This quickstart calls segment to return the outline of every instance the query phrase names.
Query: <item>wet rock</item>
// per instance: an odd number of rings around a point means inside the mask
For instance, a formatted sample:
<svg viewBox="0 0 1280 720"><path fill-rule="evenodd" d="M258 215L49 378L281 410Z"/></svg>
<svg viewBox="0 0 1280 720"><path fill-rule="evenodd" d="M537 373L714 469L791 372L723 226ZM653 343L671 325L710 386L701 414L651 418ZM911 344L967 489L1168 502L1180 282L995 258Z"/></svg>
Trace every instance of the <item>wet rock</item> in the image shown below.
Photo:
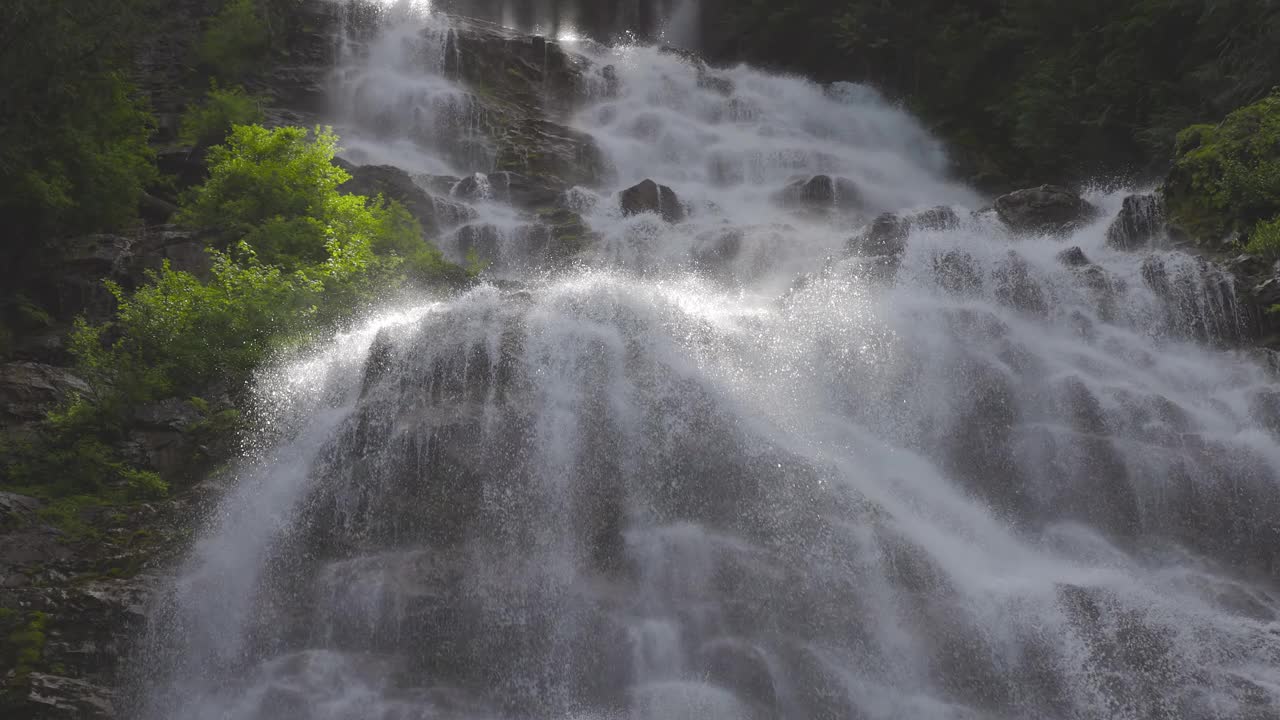
<svg viewBox="0 0 1280 720"><path fill-rule="evenodd" d="M459 252L465 256L475 254L484 259L492 260L499 257L502 244L502 234L495 225L484 223L464 225L455 231L455 239Z"/></svg>
<svg viewBox="0 0 1280 720"><path fill-rule="evenodd" d="M1079 246L1073 246L1057 254L1056 259L1065 266L1072 267L1083 267L1091 264L1091 262Z"/></svg>
<svg viewBox="0 0 1280 720"><path fill-rule="evenodd" d="M1097 209L1074 192L1059 186L1043 185L1036 188L1018 190L995 199L995 210L1000 219L1015 232L1036 233L1061 233L1079 226L1095 217Z"/></svg>
<svg viewBox="0 0 1280 720"><path fill-rule="evenodd" d="M933 263L934 273L939 285L948 292L959 294L975 294L981 291L983 284L982 276L973 258L970 254L960 250L950 250L935 256Z"/></svg>
<svg viewBox="0 0 1280 720"><path fill-rule="evenodd" d="M695 240L693 251L693 258L698 264L713 267L723 266L737 258L741 251L743 241L745 236L743 230L736 228L731 228L702 233Z"/></svg>
<svg viewBox="0 0 1280 720"><path fill-rule="evenodd" d="M1029 264L1017 253L1010 251L1007 258L995 272L996 290L997 299L1003 304L1020 311L1042 316L1048 313L1048 305L1043 289L1031 273Z"/></svg>
<svg viewBox="0 0 1280 720"><path fill-rule="evenodd" d="M1280 437L1280 392L1272 390L1265 390L1254 393L1249 400L1249 413L1252 420L1276 435Z"/></svg>
<svg viewBox="0 0 1280 720"><path fill-rule="evenodd" d="M912 228L930 231L947 231L957 229L960 224L959 216L951 207L939 206L912 216L909 221Z"/></svg>
<svg viewBox="0 0 1280 720"><path fill-rule="evenodd" d="M421 225L426 232L433 235L439 231L434 200L427 192L417 185L409 174L400 168L384 165L361 165L347 168L352 178L339 187L339 192L362 195L372 198L379 195L402 204Z"/></svg>
<svg viewBox="0 0 1280 720"><path fill-rule="evenodd" d="M623 191L619 195L621 205L624 215L634 215L647 212L659 214L666 222L677 223L684 219L685 211L674 191L668 187L659 185L653 181L647 179L636 185Z"/></svg>
<svg viewBox="0 0 1280 720"><path fill-rule="evenodd" d="M0 365L0 428L28 425L43 420L47 413L72 394L89 392L89 387L85 382L66 369L33 362L14 362Z"/></svg>
<svg viewBox="0 0 1280 720"><path fill-rule="evenodd" d="M520 173L505 171L501 171L490 174L477 174L462 179L452 188L452 193L455 197L469 201L484 200L496 200L508 203L518 208L530 209L550 206L558 203L563 195L562 189L540 178L533 178Z"/></svg>
<svg viewBox="0 0 1280 720"><path fill-rule="evenodd" d="M530 249L552 261L565 260L587 249L596 237L579 213L566 208L554 208L539 212L536 217L537 223L529 235Z"/></svg>
<svg viewBox="0 0 1280 720"><path fill-rule="evenodd" d="M40 673L31 673L27 679L27 683L15 701L15 716L41 720L115 720L114 695L110 689L82 680Z"/></svg>
<svg viewBox="0 0 1280 720"><path fill-rule="evenodd" d="M796 180L784 188L778 197L783 205L791 208L814 211L825 211L839 208L854 209L860 204L860 194L855 184L846 178L834 178L829 175L815 175L809 178Z"/></svg>
<svg viewBox="0 0 1280 720"><path fill-rule="evenodd" d="M910 229L910 223L893 213L886 213L877 217L865 231L851 241L850 248L855 254L866 256L886 256L899 257L905 251Z"/></svg>
<svg viewBox="0 0 1280 720"><path fill-rule="evenodd" d="M1107 231L1106 238L1108 246L1121 250L1136 250L1149 246L1164 230L1163 206L1159 196L1153 194L1129 195L1123 201L1121 210Z"/></svg>

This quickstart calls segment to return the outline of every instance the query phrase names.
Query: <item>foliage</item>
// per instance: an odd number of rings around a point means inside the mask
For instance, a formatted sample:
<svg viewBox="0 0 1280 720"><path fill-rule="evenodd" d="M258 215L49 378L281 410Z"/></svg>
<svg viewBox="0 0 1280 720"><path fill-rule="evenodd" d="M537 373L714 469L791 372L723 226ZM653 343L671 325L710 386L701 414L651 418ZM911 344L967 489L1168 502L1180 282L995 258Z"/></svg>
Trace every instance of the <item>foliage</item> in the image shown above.
<svg viewBox="0 0 1280 720"><path fill-rule="evenodd" d="M214 75L229 80L237 80L245 76L251 68L261 60L270 48L270 34L256 0L226 0L220 12L211 18L199 43L197 50L198 59L203 67Z"/></svg>
<svg viewBox="0 0 1280 720"><path fill-rule="evenodd" d="M203 103L189 107L182 118L178 139L184 144L195 147L206 147L224 142L235 125L250 125L260 122L263 117L261 98L246 93L240 86L220 90L215 80L206 95Z"/></svg>
<svg viewBox="0 0 1280 720"><path fill-rule="evenodd" d="M89 3L52 3L41 0L14 0L5 7L5 22L0 29L0 151L0 218L10 239L1 259L12 268L29 252L39 251L38 239L60 234L109 229L133 218L142 189L156 176L148 140L152 130L151 116L125 78L144 0L106 0Z"/></svg>
<svg viewBox="0 0 1280 720"><path fill-rule="evenodd" d="M24 616L15 610L5 608L0 610L0 627L5 633L3 642L0 642L0 657L4 660L6 665L13 668L13 680L20 681L38 668L39 664L43 657L47 639L46 634L49 617L46 613L37 611L29 612Z"/></svg>
<svg viewBox="0 0 1280 720"><path fill-rule="evenodd" d="M1220 125L1192 125L1178 134L1175 161L1164 188L1166 203L1177 222L1200 237L1220 237L1232 231L1253 235L1250 248L1270 255L1277 231L1276 220L1280 220L1280 97L1279 93L1232 112Z"/></svg>
<svg viewBox="0 0 1280 720"><path fill-rule="evenodd" d="M1112 2L1064 2L1049 0L997 3L986 0L902 0L892 3L870 0L746 0L728 11L723 36L738 38L729 52L743 58L798 69L824 80L868 81L905 100L948 139L976 179L995 185L1075 179L1106 171L1156 169L1169 160L1177 131L1194 122L1220 118L1232 109L1258 100L1280 81L1280 5L1242 0L1208 3L1197 0L1116 0Z"/></svg>
<svg viewBox="0 0 1280 720"><path fill-rule="evenodd" d="M1246 247L1247 252L1271 258L1280 257L1280 214L1270 221L1259 222L1250 233L1249 241Z"/></svg>

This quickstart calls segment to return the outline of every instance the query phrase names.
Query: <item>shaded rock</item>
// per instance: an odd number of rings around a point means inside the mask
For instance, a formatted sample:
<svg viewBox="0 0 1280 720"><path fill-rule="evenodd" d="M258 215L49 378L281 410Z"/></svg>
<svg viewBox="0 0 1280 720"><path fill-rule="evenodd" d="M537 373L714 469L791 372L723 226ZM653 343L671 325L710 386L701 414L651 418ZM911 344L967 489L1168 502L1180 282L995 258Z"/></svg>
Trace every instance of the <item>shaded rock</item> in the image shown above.
<svg viewBox="0 0 1280 720"><path fill-rule="evenodd" d="M623 191L619 195L623 213L628 216L649 212L659 214L666 222L677 223L684 219L685 211L674 191L669 187L659 185L653 181L647 179L636 185Z"/></svg>
<svg viewBox="0 0 1280 720"><path fill-rule="evenodd" d="M1066 231L1087 222L1096 215L1097 209L1074 192L1062 187L1050 185L1043 185L1037 188L1019 190L997 198L995 202L995 210L1000 219L1014 231L1033 233L1053 233Z"/></svg>
<svg viewBox="0 0 1280 720"><path fill-rule="evenodd" d="M1073 246L1056 254L1056 259L1061 263L1069 267L1080 267L1090 265L1090 261L1079 246Z"/></svg>
<svg viewBox="0 0 1280 720"><path fill-rule="evenodd" d="M340 192L363 195L372 198L379 195L402 204L421 225L428 234L435 234L440 230L436 215L436 206L434 200L427 192L417 185L409 174L400 168L384 165L363 165L347 167L352 178L338 188Z"/></svg>
<svg viewBox="0 0 1280 720"><path fill-rule="evenodd" d="M479 223L461 226L455 233L455 239L459 251L464 257L473 253L482 258L491 260L498 257L502 243L502 235L499 229L494 225L485 223Z"/></svg>
<svg viewBox="0 0 1280 720"><path fill-rule="evenodd" d="M43 420L46 414L73 393L87 393L90 389L85 382L66 369L32 362L13 362L0 365L0 428L35 423Z"/></svg>
<svg viewBox="0 0 1280 720"><path fill-rule="evenodd" d="M951 207L939 206L914 215L909 220L911 227L931 231L942 231L953 230L959 227L960 223L959 216Z"/></svg>
<svg viewBox="0 0 1280 720"><path fill-rule="evenodd" d="M1106 238L1108 246L1121 250L1134 250L1146 247L1164 231L1163 206L1160 197L1154 194L1129 195L1123 201L1121 210L1107 230Z"/></svg>
<svg viewBox="0 0 1280 720"><path fill-rule="evenodd" d="M788 207L807 210L829 210L839 208L855 209L860 201L860 194L855 184L846 178L834 178L828 175L817 175L804 179L796 180L782 190L779 197L782 204Z"/></svg>
<svg viewBox="0 0 1280 720"><path fill-rule="evenodd" d="M850 242L850 250L855 254L865 256L886 256L899 257L905 250L910 230L909 222L892 213L884 213L876 218L866 230Z"/></svg>
<svg viewBox="0 0 1280 720"><path fill-rule="evenodd" d="M4 529L27 524L35 517L36 513L44 503L40 499L4 491L0 491L0 529Z"/></svg>
<svg viewBox="0 0 1280 720"><path fill-rule="evenodd" d="M508 171L500 171L490 174L479 173L462 179L453 188L451 194L455 197L470 201L489 199L502 201L519 208L530 209L554 205L559 202L563 194L563 189L554 183L538 177L530 177L520 173Z"/></svg>
<svg viewBox="0 0 1280 720"><path fill-rule="evenodd" d="M64 719L70 720L114 720L115 716L113 692L104 687L82 680L33 672L27 679L26 687L17 700L16 716L43 720Z"/></svg>
<svg viewBox="0 0 1280 720"><path fill-rule="evenodd" d="M538 253L551 260L564 260L586 249L596 237L579 213L565 208L555 208L540 212L537 216L537 222L529 237L531 251Z"/></svg>
<svg viewBox="0 0 1280 720"><path fill-rule="evenodd" d="M138 427L148 429L183 431L202 420L202 413L190 402L176 398L170 398L160 401L146 404L136 410L134 414L134 419Z"/></svg>
<svg viewBox="0 0 1280 720"><path fill-rule="evenodd" d="M1048 305L1043 289L1031 274L1029 264L1017 253L1010 251L1007 258L994 273L996 284L996 297L1002 304L1021 311L1044 316L1048 311Z"/></svg>
<svg viewBox="0 0 1280 720"><path fill-rule="evenodd" d="M127 267L128 276L126 284L136 286L146 282L146 271L159 271L167 260L172 270L191 273L202 279L207 278L212 268L212 262L205 237L199 233L172 225L146 226L138 232L130 263Z"/></svg>
<svg viewBox="0 0 1280 720"><path fill-rule="evenodd" d="M744 231L736 227L705 232L697 236L692 253L694 261L701 265L714 267L721 266L731 262L739 256L744 238Z"/></svg>
<svg viewBox="0 0 1280 720"><path fill-rule="evenodd" d="M982 276L972 256L968 253L958 250L950 250L936 256L933 260L933 267L935 276L939 285L949 292L960 294L975 294L981 291L983 284Z"/></svg>

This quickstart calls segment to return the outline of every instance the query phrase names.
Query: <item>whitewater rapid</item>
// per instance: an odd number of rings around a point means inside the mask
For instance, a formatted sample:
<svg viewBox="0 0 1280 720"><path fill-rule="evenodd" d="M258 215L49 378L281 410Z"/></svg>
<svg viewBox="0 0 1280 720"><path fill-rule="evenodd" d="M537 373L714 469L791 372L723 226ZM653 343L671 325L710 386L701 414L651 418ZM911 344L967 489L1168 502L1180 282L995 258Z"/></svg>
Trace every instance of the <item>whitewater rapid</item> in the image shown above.
<svg viewBox="0 0 1280 720"><path fill-rule="evenodd" d="M1098 217L1064 236L1012 234L973 191L948 179L946 151L917 121L861 85L825 86L743 67L715 69L659 47L582 45L581 100L559 120L592 138L608 163L601 184L568 190L558 202L581 215L592 240L567 263L528 252L530 212L489 195L460 196L465 177L494 178L486 148L460 154L442 132L477 126L472 90L449 75L449 17L399 16L335 73L335 118L351 161L398 164L460 213L438 242L463 260L462 225L491 227L490 269L476 288L389 309L315 349L263 370L257 382L259 436L180 571L143 643L138 717L207 719L630 718L641 720L772 718L1280 718L1280 481L1275 373L1245 348L1249 329L1226 275L1173 248L1123 253L1105 242L1125 192L1090 192ZM942 206L947 222L915 224L893 257L857 253L854 242L882 212L909 218ZM673 189L688 217L672 225L655 213L623 214L616 192L649 178ZM847 180L857 200L817 209L787 203L784 188L819 173ZM1072 267L1060 255L1074 246L1088 261Z"/></svg>

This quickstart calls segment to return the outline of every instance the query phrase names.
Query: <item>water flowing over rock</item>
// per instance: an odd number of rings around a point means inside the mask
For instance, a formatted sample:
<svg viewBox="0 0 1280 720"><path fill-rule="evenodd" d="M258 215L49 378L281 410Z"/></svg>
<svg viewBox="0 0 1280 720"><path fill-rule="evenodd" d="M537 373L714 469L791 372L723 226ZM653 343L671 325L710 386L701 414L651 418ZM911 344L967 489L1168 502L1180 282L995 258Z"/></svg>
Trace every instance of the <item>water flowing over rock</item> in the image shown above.
<svg viewBox="0 0 1280 720"><path fill-rule="evenodd" d="M619 195L622 212L627 215L634 215L647 212L657 214L667 221L673 223L680 222L684 217L684 209L674 191L666 186L661 186L650 180L645 180L635 186L622 191Z"/></svg>
<svg viewBox="0 0 1280 720"><path fill-rule="evenodd" d="M1002 221L1017 232L1040 233L1056 233L1070 230L1092 219L1097 214L1097 209L1077 194L1065 188L1051 185L1045 185L1035 188L1019 190L997 198L995 202L995 210Z"/></svg>
<svg viewBox="0 0 1280 720"><path fill-rule="evenodd" d="M1120 212L1107 230L1107 245L1120 250L1136 250L1146 247L1164 231L1164 219L1162 202L1157 194L1144 194L1142 195L1131 195L1124 198Z"/></svg>
<svg viewBox="0 0 1280 720"><path fill-rule="evenodd" d="M336 122L352 157L400 165L432 195L446 195L473 215L440 240L455 261L479 254L490 264L472 287L384 308L313 348L282 357L255 380L257 432L190 553L154 600L124 707L139 720L438 718L754 718L1267 718L1280 706L1273 669L1280 658L1280 479L1276 370L1237 349L1251 337L1229 273L1177 250L1117 252L1091 218L1123 197L1045 187L1001 198L994 218L975 193L946 179L947 156L918 123L865 86L824 86L743 67L709 70L693 57L646 46L542 41L442 14L390 16L335 71ZM591 155L587 172L542 157L535 141L517 167L505 167L503 144L544 120ZM778 194L797 180L822 212L795 212ZM842 177L858 188L855 212L828 211Z"/></svg>

